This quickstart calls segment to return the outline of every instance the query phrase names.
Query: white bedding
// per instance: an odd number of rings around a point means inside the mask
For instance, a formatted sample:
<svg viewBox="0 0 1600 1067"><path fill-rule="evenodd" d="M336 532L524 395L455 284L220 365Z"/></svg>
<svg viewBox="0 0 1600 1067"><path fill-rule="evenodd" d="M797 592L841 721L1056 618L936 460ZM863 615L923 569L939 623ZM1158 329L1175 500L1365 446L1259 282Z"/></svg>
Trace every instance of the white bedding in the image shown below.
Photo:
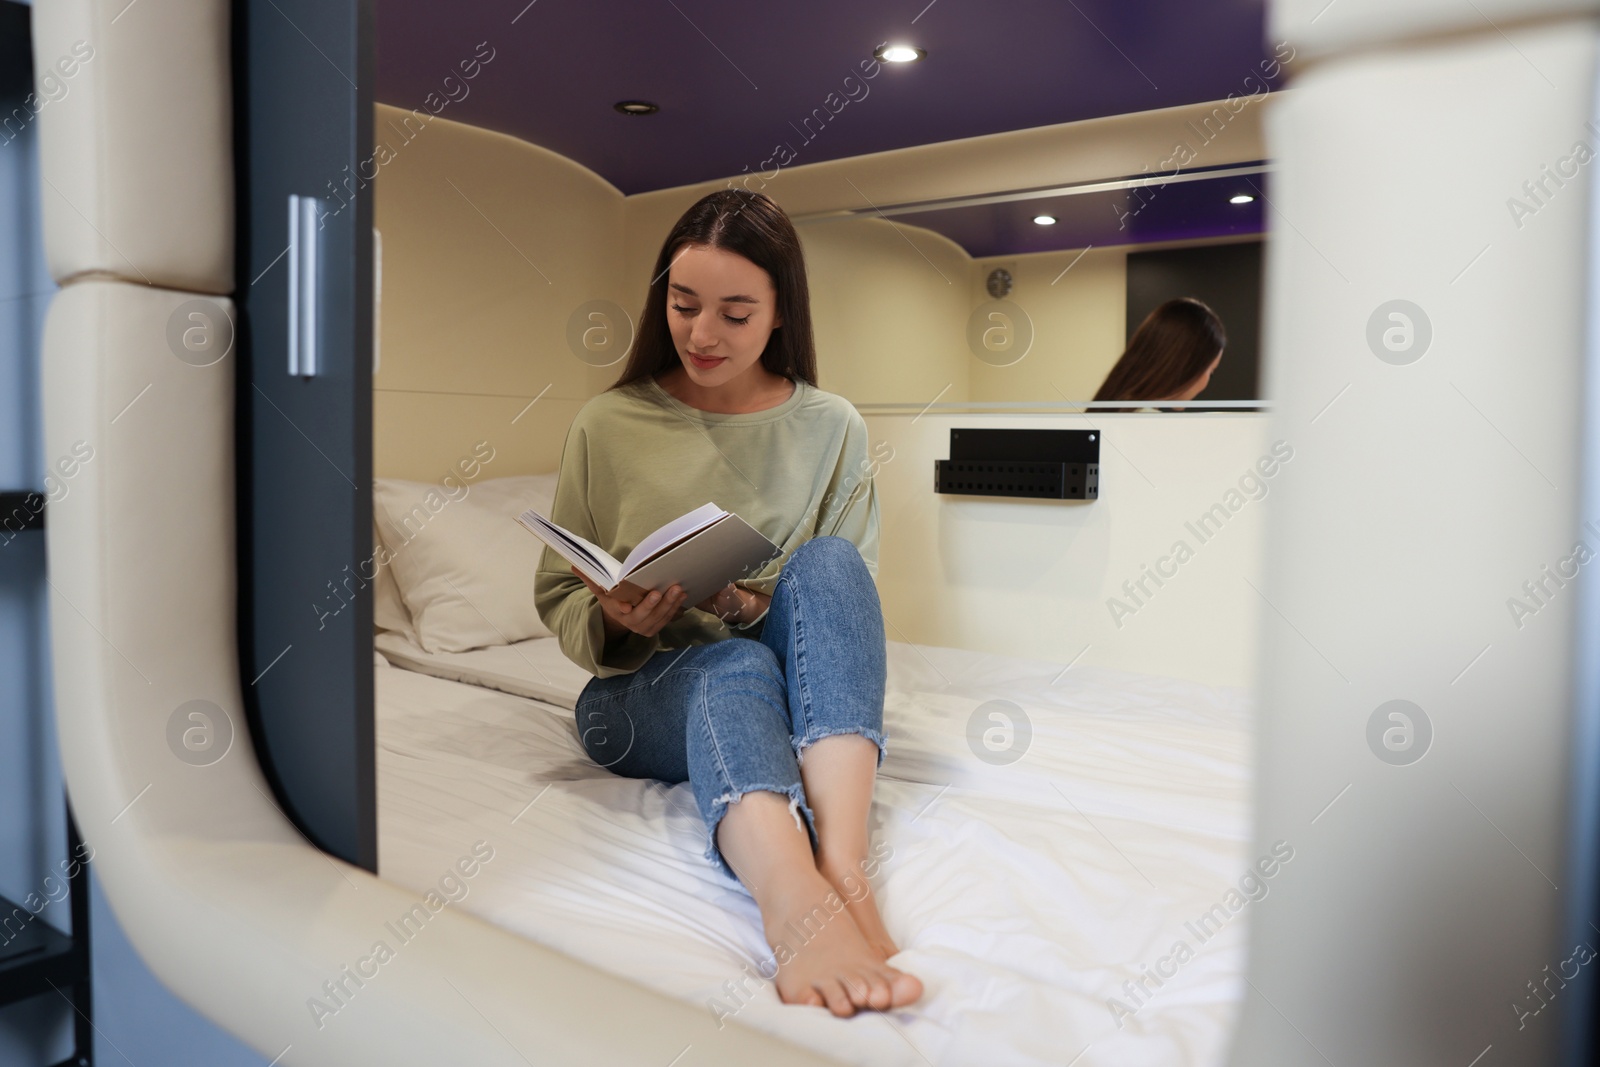
<svg viewBox="0 0 1600 1067"><path fill-rule="evenodd" d="M539 638L464 652L437 654L426 652L411 636L395 632L379 632L375 639L375 648L390 664L412 671L510 693L572 709L578 694L591 676L567 658L560 650L558 641L552 638Z"/></svg>
<svg viewBox="0 0 1600 1067"><path fill-rule="evenodd" d="M618 778L591 763L579 744L569 707L588 675L569 664L550 637L478 652L433 656L392 635L378 646L401 670L377 669L380 871L390 881L424 892L480 838L496 850L457 905L517 933L749 1025L861 1065L1070 1064L1076 1067L1187 1067L1221 1062L1241 991L1247 903L1229 912L1229 896L1259 857L1248 855L1248 710L1245 692L1147 676L891 642L886 722L890 748L874 795L874 843L884 859L876 884L889 931L904 951L892 962L922 979L927 993L907 1010L838 1020L822 1009L783 1006L756 966L769 957L753 900L703 860L704 830L689 787ZM976 707L1008 700L1027 713L1033 734L1023 758L1005 767L985 763L968 746L968 722ZM1142 1003L1123 989L1163 961L1161 987L1146 978ZM1193 924L1219 903L1220 929L1202 941ZM1182 940L1193 958L1169 955ZM1271 878L1246 887L1270 892Z"/></svg>

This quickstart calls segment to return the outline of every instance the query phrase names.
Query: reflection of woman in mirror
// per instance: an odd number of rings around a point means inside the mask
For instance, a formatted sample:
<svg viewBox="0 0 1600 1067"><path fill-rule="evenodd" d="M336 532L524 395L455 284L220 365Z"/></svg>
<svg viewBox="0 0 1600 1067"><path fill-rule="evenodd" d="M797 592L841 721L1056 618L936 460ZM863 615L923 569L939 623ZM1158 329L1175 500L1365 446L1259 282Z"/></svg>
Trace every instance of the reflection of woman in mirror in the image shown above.
<svg viewBox="0 0 1600 1067"><path fill-rule="evenodd" d="M1192 399L1205 389L1220 360L1227 340L1222 322L1212 309L1197 299L1186 297L1167 301L1150 312L1132 334L1123 353L1092 400L1183 401ZM1157 410L1152 407L1141 407L1141 411Z"/></svg>
<svg viewBox="0 0 1600 1067"><path fill-rule="evenodd" d="M921 982L886 962L899 951L885 928L871 884L886 845L870 853L868 820L876 771L883 757L886 642L875 578L879 512L865 422L849 401L818 389L807 283L799 239L785 212L763 194L724 189L696 202L668 233L655 265L637 339L617 383L582 406L567 434L551 518L620 559L654 529L709 501L741 516L783 549L761 572L691 606L678 584L659 592L624 584L608 593L546 551L536 576L536 606L568 657L593 674L574 711L584 749L596 763L621 776L691 784L707 833L705 857L714 868L743 882L758 905L773 958L764 965L783 1002L825 1007L839 1016L906 1005L922 995Z"/></svg>

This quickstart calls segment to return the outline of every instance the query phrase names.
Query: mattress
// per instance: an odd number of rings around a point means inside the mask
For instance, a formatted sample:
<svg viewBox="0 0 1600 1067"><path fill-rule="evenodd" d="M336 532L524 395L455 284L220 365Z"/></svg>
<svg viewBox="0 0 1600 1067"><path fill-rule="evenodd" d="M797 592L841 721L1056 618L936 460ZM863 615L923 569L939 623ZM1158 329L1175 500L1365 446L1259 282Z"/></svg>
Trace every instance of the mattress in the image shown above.
<svg viewBox="0 0 1600 1067"><path fill-rule="evenodd" d="M881 911L902 952L891 962L923 980L925 996L903 1010L837 1019L822 1009L783 1005L760 971L770 957L752 898L703 859L704 830L689 786L619 778L591 763L579 744L570 708L587 675L565 661L551 637L473 653L431 655L390 634L376 673L380 873L423 895L478 842L493 850L451 906L729 1019L860 1065L1070 1064L1074 1067L1184 1067L1221 1063L1242 991L1248 910L1292 857L1292 842L1275 857L1249 855L1249 711L1246 691L1124 672L891 642L885 718L889 748L875 792L872 825Z"/></svg>

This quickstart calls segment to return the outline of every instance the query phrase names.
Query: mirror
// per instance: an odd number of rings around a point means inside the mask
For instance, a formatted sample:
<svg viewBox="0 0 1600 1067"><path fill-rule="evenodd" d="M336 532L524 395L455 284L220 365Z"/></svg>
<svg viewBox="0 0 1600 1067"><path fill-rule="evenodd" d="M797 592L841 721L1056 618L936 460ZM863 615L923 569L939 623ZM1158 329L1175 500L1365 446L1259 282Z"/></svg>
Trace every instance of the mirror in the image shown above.
<svg viewBox="0 0 1600 1067"><path fill-rule="evenodd" d="M793 216L806 252L818 353L846 353L828 362L829 387L866 409L882 405L1079 406L1093 398L1141 321L1164 301L1195 297L1214 309L1227 334L1225 350L1208 384L1184 410L1249 407L1260 400L1258 340L1268 164L1253 163L817 213Z"/></svg>

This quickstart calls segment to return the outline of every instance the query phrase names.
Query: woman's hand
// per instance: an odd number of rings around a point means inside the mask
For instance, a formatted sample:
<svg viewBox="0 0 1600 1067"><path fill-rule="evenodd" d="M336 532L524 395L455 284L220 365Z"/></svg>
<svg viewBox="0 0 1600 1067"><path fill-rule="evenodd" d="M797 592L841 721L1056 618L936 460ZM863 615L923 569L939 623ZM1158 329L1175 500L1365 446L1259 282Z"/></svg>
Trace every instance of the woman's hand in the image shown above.
<svg viewBox="0 0 1600 1067"><path fill-rule="evenodd" d="M715 594L695 606L699 609L714 615L726 623L748 623L763 612L770 598L763 594L741 588L732 582Z"/></svg>
<svg viewBox="0 0 1600 1067"><path fill-rule="evenodd" d="M574 567L573 571L595 595L601 607L608 639L630 632L652 638L666 625L681 616L686 609L684 603L685 591L676 583L663 593L655 591L646 592L634 584L623 582L609 594Z"/></svg>

